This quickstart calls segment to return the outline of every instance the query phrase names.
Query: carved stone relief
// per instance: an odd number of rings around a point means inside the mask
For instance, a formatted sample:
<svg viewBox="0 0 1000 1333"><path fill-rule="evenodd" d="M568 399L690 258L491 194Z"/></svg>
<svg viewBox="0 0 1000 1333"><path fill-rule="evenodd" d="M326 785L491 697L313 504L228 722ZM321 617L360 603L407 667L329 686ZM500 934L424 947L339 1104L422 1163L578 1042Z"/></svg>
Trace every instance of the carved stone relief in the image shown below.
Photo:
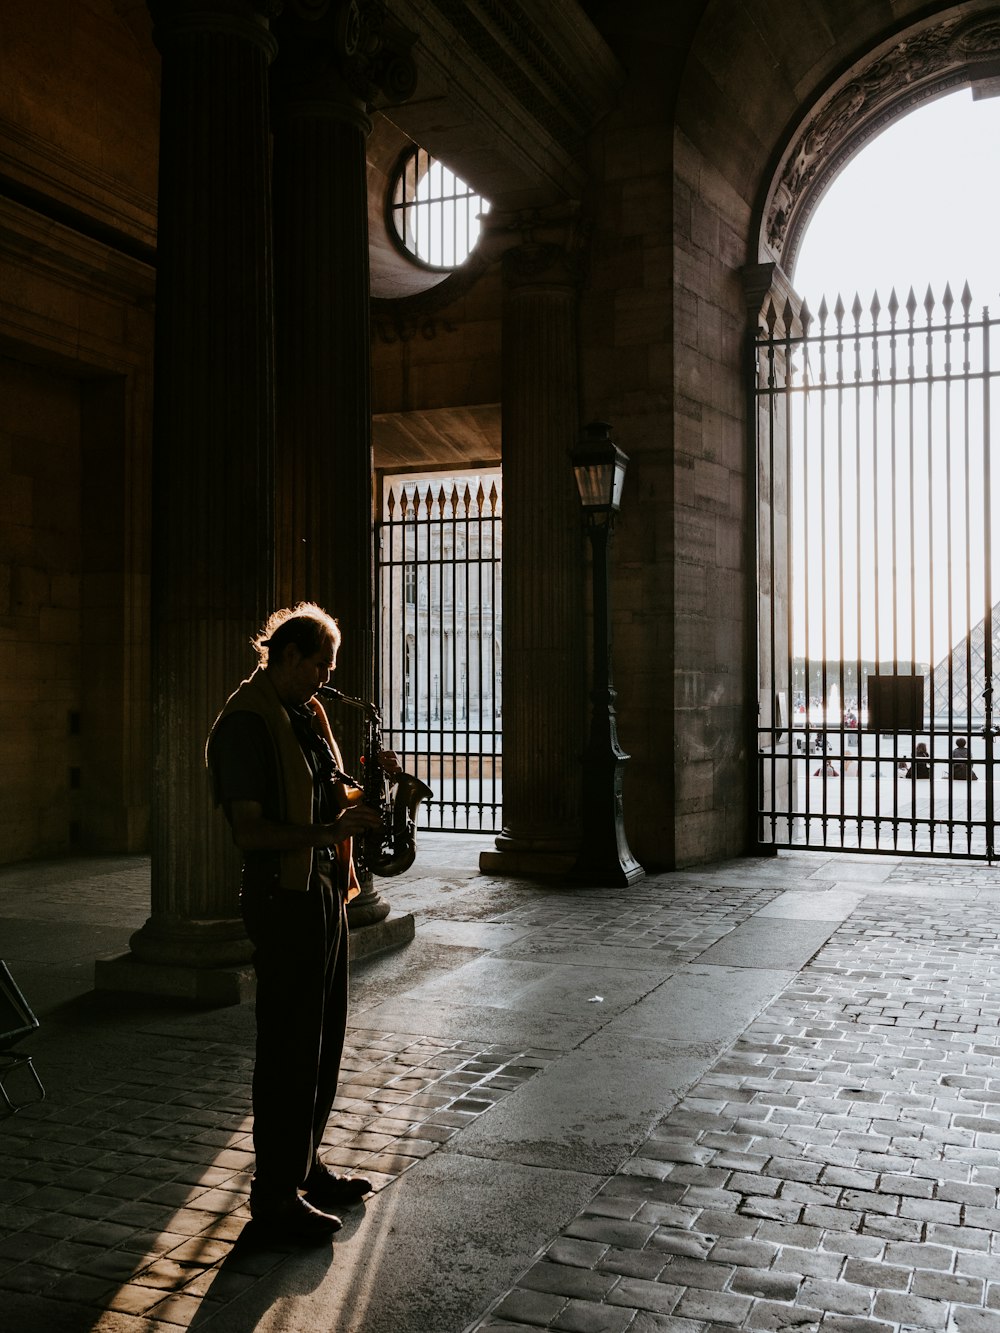
<svg viewBox="0 0 1000 1333"><path fill-rule="evenodd" d="M417 84L417 72L412 50L416 35L391 16L381 0L288 0L277 28L291 71L282 75L284 81L293 85L295 97L321 96L341 79L351 93L367 106L400 104L412 96Z"/></svg>
<svg viewBox="0 0 1000 1333"><path fill-rule="evenodd" d="M776 175L764 213L764 242L771 255L780 260L786 273L792 269L796 249L807 220L826 187L865 141L920 103L949 90L971 84L978 75L995 75L1000 57L1000 7L995 7L972 18L965 16L945 20L910 33L847 76L818 103L792 139Z"/></svg>

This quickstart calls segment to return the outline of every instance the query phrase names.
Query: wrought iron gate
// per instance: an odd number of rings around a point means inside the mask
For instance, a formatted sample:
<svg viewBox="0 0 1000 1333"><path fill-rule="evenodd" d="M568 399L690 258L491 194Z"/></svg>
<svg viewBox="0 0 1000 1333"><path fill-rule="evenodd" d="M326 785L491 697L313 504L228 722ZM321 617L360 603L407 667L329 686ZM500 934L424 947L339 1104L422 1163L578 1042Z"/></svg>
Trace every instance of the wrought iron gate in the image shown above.
<svg viewBox="0 0 1000 1333"><path fill-rule="evenodd" d="M421 809L424 827L462 831L499 831L501 814L501 538L502 482L499 473L445 478L387 478L383 483L382 518L376 529L380 602L378 660L384 744L396 751L404 768L428 783L436 795Z"/></svg>
<svg viewBox="0 0 1000 1333"><path fill-rule="evenodd" d="M974 316L968 285L957 305L948 287L939 303L929 289L921 305L911 292L901 308L894 291L884 311L876 295L866 312L856 296L849 312L838 297L835 309L766 305L755 343L758 599L757 836L762 844L989 859L995 858L996 727L993 700L994 661L1000 651L1000 606L993 603L1000 543L993 542L992 474L997 462L992 424L1000 411L995 318Z"/></svg>

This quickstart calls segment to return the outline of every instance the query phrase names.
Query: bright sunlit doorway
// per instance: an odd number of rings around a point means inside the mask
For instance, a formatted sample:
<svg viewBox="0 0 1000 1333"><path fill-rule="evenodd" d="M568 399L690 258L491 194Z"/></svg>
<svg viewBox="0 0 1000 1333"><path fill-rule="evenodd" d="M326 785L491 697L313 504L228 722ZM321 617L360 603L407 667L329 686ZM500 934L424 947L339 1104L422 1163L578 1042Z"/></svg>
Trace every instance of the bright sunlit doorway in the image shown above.
<svg viewBox="0 0 1000 1333"><path fill-rule="evenodd" d="M758 840L782 846L993 858L998 743L992 685L1000 656L1000 554L994 499L1000 483L1000 267L994 236L1000 209L1000 99L974 101L966 89L924 106L893 124L852 159L818 204L803 237L791 280L805 307L766 305L757 346L757 463L759 484L760 706L758 733Z"/></svg>

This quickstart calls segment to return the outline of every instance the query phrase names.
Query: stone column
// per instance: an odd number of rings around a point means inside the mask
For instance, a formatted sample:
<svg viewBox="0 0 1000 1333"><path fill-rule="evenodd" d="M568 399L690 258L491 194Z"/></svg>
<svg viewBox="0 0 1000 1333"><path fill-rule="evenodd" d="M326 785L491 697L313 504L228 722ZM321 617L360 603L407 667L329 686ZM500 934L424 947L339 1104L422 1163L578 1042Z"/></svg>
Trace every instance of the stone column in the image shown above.
<svg viewBox="0 0 1000 1333"><path fill-rule="evenodd" d="M504 292L502 343L503 559L503 827L494 851L480 855L482 871L503 874L564 873L572 868L580 838L581 754L586 736L582 581L586 561L580 506L570 459L579 424L577 325L578 263L564 224L523 230L523 240L503 256Z"/></svg>
<svg viewBox="0 0 1000 1333"><path fill-rule="evenodd" d="M253 666L248 640L272 605L273 387L269 145L267 68L275 49L263 0L150 0L162 65L153 459L153 650L154 746L151 916L131 942L132 954L99 970L100 986L186 994L199 999L237 999L250 951L238 910L239 863L229 832L212 803L203 758L207 730L226 697ZM228 977L213 970L237 967Z"/></svg>
<svg viewBox="0 0 1000 1333"><path fill-rule="evenodd" d="M374 560L372 534L371 354L366 141L372 127L367 108L375 100L403 101L416 83L405 34L392 24L381 5L354 0L349 3L290 5L275 26L281 49L273 70L276 341L277 352L276 561L279 603L315 600L337 617L344 637L334 683L344 693L369 701L374 699ZM344 709L335 719L348 769L356 773L363 740L358 711ZM381 921L391 910L369 881L349 911L352 927Z"/></svg>

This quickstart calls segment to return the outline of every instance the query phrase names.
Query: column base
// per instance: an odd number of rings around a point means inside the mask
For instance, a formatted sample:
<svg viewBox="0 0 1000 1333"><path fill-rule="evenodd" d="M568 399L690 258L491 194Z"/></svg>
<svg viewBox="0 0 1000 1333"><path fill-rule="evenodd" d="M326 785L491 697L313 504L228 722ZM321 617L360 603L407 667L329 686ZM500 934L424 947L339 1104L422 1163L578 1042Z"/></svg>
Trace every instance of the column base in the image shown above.
<svg viewBox="0 0 1000 1333"><path fill-rule="evenodd" d="M252 962L236 966L200 967L189 964L160 964L145 962L129 952L114 958L95 960L95 991L127 993L187 1001L207 1007L231 1006L253 1001L256 991L256 979ZM407 944L415 938L415 919L411 913L389 916L367 926L352 928L350 932L349 959L355 962Z"/></svg>
<svg viewBox="0 0 1000 1333"><path fill-rule="evenodd" d="M148 963L129 953L110 959L98 959L95 963L95 991L127 993L187 1001L207 1007L220 1007L240 1004L253 999L255 994L255 973L251 964L227 967L201 967L179 964L173 965Z"/></svg>
<svg viewBox="0 0 1000 1333"><path fill-rule="evenodd" d="M495 839L496 850L480 853L479 868L482 873L514 877L561 877L568 873L576 863L579 852L577 845L562 838L542 838L518 837L505 833Z"/></svg>
<svg viewBox="0 0 1000 1333"><path fill-rule="evenodd" d="M361 895L348 905L348 924L351 931L364 929L382 922L390 915L391 905L376 893L363 891Z"/></svg>
<svg viewBox="0 0 1000 1333"><path fill-rule="evenodd" d="M360 928L350 925L350 943L349 958L352 963L407 944L415 938L415 919L411 913L390 915Z"/></svg>
<svg viewBox="0 0 1000 1333"><path fill-rule="evenodd" d="M240 967L251 962L254 947L247 937L242 918L197 919L167 914L158 914L148 918L143 927L131 936L129 943L132 956L139 962L158 966L203 969Z"/></svg>

